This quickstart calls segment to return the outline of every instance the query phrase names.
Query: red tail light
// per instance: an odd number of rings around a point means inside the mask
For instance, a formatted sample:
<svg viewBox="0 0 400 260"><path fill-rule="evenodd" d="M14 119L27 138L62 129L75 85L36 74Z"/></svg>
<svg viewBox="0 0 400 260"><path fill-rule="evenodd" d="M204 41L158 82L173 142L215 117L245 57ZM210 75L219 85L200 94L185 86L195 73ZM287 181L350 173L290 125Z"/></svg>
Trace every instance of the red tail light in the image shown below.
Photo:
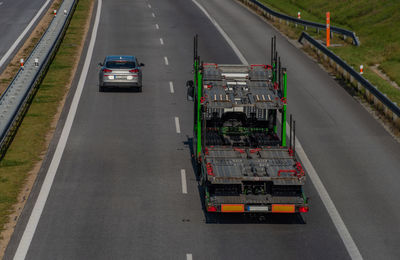
<svg viewBox="0 0 400 260"><path fill-rule="evenodd" d="M103 69L103 72L108 73L112 72L112 70L108 69Z"/></svg>
<svg viewBox="0 0 400 260"><path fill-rule="evenodd" d="M214 206L207 206L207 211L210 212L217 212L217 208Z"/></svg>
<svg viewBox="0 0 400 260"><path fill-rule="evenodd" d="M309 207L299 207L299 212L304 213L309 211Z"/></svg>
<svg viewBox="0 0 400 260"><path fill-rule="evenodd" d="M140 71L137 69L133 69L128 72L134 73L138 73Z"/></svg>

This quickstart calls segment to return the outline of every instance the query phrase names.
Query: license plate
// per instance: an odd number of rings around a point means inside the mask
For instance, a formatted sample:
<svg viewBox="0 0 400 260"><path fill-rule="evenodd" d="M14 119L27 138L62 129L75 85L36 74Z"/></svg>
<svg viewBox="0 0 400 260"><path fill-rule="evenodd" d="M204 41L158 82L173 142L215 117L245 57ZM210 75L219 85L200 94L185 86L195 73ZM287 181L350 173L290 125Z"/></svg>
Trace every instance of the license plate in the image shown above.
<svg viewBox="0 0 400 260"><path fill-rule="evenodd" d="M268 206L247 206L247 211L256 212L268 212Z"/></svg>
<svg viewBox="0 0 400 260"><path fill-rule="evenodd" d="M115 76L116 79L127 79L127 77L125 76Z"/></svg>
<svg viewBox="0 0 400 260"><path fill-rule="evenodd" d="M294 213L295 211L295 205L287 204L273 204L272 207L272 212L279 213Z"/></svg>

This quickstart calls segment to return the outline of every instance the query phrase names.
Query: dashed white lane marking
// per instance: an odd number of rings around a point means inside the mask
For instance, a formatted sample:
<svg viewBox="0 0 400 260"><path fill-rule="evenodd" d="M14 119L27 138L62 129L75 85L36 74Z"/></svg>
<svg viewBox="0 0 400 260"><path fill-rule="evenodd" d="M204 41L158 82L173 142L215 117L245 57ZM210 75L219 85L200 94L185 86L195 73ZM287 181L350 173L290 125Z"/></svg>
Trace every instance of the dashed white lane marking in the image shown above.
<svg viewBox="0 0 400 260"><path fill-rule="evenodd" d="M182 192L183 194L187 194L187 188L186 173L185 169L181 169L181 178L182 188Z"/></svg>
<svg viewBox="0 0 400 260"><path fill-rule="evenodd" d="M159 29L159 25L157 23L155 26L157 30Z"/></svg>
<svg viewBox="0 0 400 260"><path fill-rule="evenodd" d="M148 8L152 8L150 4L148 4Z"/></svg>
<svg viewBox="0 0 400 260"><path fill-rule="evenodd" d="M220 33L225 39L230 46L243 64L248 65L248 63L240 51L231 39L225 32L221 27L216 21L215 19L211 17L204 7L199 4L196 0L192 0L192 2L198 6L198 7L213 24Z"/></svg>
<svg viewBox="0 0 400 260"><path fill-rule="evenodd" d="M179 135L181 133L179 121L179 118L177 117L175 117L175 121L176 131Z"/></svg>
<svg viewBox="0 0 400 260"><path fill-rule="evenodd" d="M156 14L152 13L152 17L155 17L155 15Z"/></svg>
<svg viewBox="0 0 400 260"><path fill-rule="evenodd" d="M296 137L296 151L304 166L320 197L324 204L331 219L335 226L349 254L352 259L363 259L361 254L346 226L335 206L322 182L319 177L316 171L302 147L300 142ZM196 0L191 1L198 6L198 7L214 25L220 33L225 39L243 64L248 65L247 61L231 39L223 30L218 24L208 13ZM287 127L287 131L289 131L289 127Z"/></svg>
<svg viewBox="0 0 400 260"><path fill-rule="evenodd" d="M15 254L14 259L18 260L25 259L33 237L42 213L51 188L66 145L68 138L77 110L88 72L92 56L97 34L101 12L102 0L99 0L93 30L92 32L88 49L81 75L70 107L68 115L53 157L42 185L40 192L36 201L28 222L18 246Z"/></svg>
<svg viewBox="0 0 400 260"><path fill-rule="evenodd" d="M9 49L0 60L0 67L2 66L14 51L25 36L34 24L36 21L41 15L46 7L47 7L51 0L47 0L42 6L37 13L30 22L24 30L19 36ZM2 4L5 2L1 2Z"/></svg>
<svg viewBox="0 0 400 260"><path fill-rule="evenodd" d="M163 45L164 45L164 42L162 38L160 38L160 44Z"/></svg>
<svg viewBox="0 0 400 260"><path fill-rule="evenodd" d="M174 91L174 88L173 83L171 80L169 83L170 89L170 91L173 95Z"/></svg>
<svg viewBox="0 0 400 260"><path fill-rule="evenodd" d="M186 254L186 259L189 260L193 260L192 254Z"/></svg>
<svg viewBox="0 0 400 260"><path fill-rule="evenodd" d="M169 65L169 62L167 57L164 57L165 65Z"/></svg>

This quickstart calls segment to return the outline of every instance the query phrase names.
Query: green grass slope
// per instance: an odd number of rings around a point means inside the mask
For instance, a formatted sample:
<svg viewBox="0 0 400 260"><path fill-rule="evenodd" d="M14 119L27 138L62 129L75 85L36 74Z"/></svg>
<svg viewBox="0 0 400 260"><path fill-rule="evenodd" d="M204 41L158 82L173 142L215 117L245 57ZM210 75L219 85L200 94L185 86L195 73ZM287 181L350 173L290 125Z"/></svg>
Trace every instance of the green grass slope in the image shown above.
<svg viewBox="0 0 400 260"><path fill-rule="evenodd" d="M379 64L379 68L400 86L400 0L338 0L334 1L322 0L259 0L268 6L278 11L292 16L297 17L297 12L301 11L301 18L304 19L324 23L326 12L329 11L331 15L331 25L345 28L354 31L360 40L361 46L344 45L343 47L335 47L330 49L347 61L351 65L355 68L358 68L360 64L364 65L365 73L365 77L378 87L382 91L388 95L392 100L400 104L400 91L390 85L369 69L369 66Z"/></svg>

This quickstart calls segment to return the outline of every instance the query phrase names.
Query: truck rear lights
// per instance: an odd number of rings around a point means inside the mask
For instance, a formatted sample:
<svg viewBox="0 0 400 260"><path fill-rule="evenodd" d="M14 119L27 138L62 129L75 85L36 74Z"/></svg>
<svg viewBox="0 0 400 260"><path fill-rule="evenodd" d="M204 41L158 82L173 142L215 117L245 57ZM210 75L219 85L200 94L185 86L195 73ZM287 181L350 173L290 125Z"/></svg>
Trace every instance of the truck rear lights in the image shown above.
<svg viewBox="0 0 400 260"><path fill-rule="evenodd" d="M129 70L129 72L133 73L137 73L140 71L137 69L131 69L133 70Z"/></svg>
<svg viewBox="0 0 400 260"><path fill-rule="evenodd" d="M107 73L111 73L113 71L109 69L103 69L103 72Z"/></svg>
<svg viewBox="0 0 400 260"><path fill-rule="evenodd" d="M244 212L244 204L222 204L221 207L221 212L226 212L230 213L235 212Z"/></svg>
<svg viewBox="0 0 400 260"><path fill-rule="evenodd" d="M295 205L287 204L272 204L272 212L275 213L294 213L295 211Z"/></svg>
<svg viewBox="0 0 400 260"><path fill-rule="evenodd" d="M299 212L304 213L309 211L309 207L304 206L300 206L302 207L299 207Z"/></svg>
<svg viewBox="0 0 400 260"><path fill-rule="evenodd" d="M210 212L217 212L217 208L214 206L207 206L207 211Z"/></svg>

